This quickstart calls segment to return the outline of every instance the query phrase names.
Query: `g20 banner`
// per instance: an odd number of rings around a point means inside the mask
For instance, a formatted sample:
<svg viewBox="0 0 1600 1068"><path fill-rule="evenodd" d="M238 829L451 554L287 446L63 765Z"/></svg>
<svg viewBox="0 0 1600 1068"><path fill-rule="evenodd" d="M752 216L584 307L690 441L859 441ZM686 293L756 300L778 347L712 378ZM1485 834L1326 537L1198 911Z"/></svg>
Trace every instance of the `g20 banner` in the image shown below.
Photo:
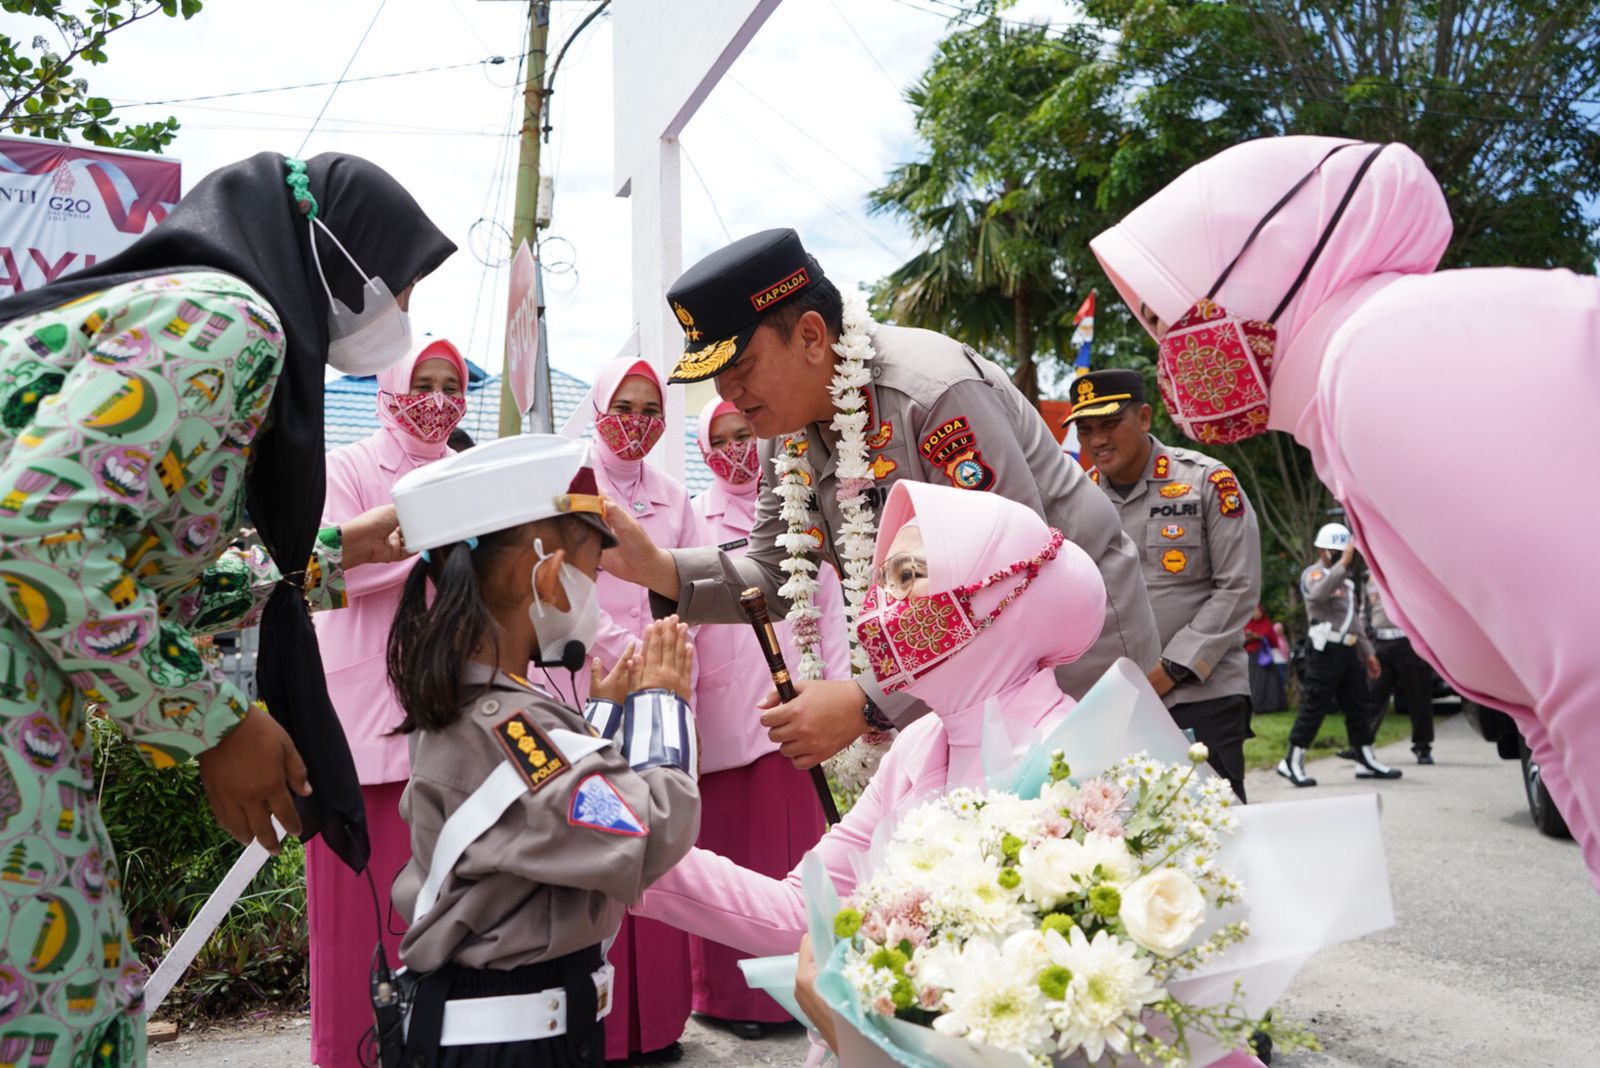
<svg viewBox="0 0 1600 1068"><path fill-rule="evenodd" d="M176 159L156 155L82 147L42 139L0 136L0 298L35 288L119 252L163 220L181 197L181 165Z"/></svg>

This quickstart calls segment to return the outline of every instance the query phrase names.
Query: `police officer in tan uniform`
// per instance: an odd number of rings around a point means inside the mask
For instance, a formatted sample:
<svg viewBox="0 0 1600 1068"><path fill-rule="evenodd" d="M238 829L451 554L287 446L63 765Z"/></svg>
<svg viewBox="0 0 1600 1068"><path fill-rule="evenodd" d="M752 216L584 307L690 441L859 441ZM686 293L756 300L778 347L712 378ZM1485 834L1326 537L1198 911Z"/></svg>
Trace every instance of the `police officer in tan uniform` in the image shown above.
<svg viewBox="0 0 1600 1068"><path fill-rule="evenodd" d="M737 561L714 548L660 550L626 518L614 522L623 551L607 555L606 568L652 589L658 614L674 611L691 623L743 623L737 597L745 587L760 587L777 613L786 612L783 534L771 459L785 436L802 439L815 478L811 506L821 559L839 568L841 512L836 499L837 435L829 426L836 414L829 390L842 328L842 297L793 230L779 229L741 239L695 264L666 294L685 332L685 349L671 380L689 382L715 377L718 393L740 409L761 439L763 485L747 554ZM1003 495L1030 507L1097 561L1108 592L1104 626L1097 644L1077 662L1056 669L1063 692L1080 697L1119 656L1151 664L1158 653L1156 628L1135 548L1102 493L1064 456L1044 420L1001 369L959 342L929 331L882 325L875 328L865 436L875 487L868 491L876 512L894 481L905 478ZM852 680L804 684L798 700L768 711L763 720L783 753L801 767L811 767L839 751L865 729L907 725L927 708L904 694L884 695L869 671Z"/></svg>
<svg viewBox="0 0 1600 1068"><path fill-rule="evenodd" d="M1260 540L1256 517L1232 472L1217 460L1190 449L1166 446L1150 433L1152 407L1146 402L1143 375L1129 369L1093 371L1072 381L1068 422L1076 424L1082 453L1096 465L1090 475L1117 508L1123 528L1143 553L1144 572L1162 643L1159 659L1142 664L1178 725L1191 730L1210 750L1210 763L1244 800L1244 741L1251 736L1248 669L1241 631L1258 601L1261 581Z"/></svg>
<svg viewBox="0 0 1600 1068"><path fill-rule="evenodd" d="M1433 712L1429 668L1414 649L1406 634L1389 615L1373 575L1368 571L1364 580L1364 618L1381 671L1373 686L1371 697L1379 724L1392 695L1397 711L1408 715L1412 726L1412 749L1419 765L1430 765L1434 763L1431 751L1434 735Z"/></svg>
<svg viewBox="0 0 1600 1068"><path fill-rule="evenodd" d="M1327 713L1340 709L1345 716L1349 748L1344 754L1358 762L1357 778L1400 779L1402 772L1383 764L1372 749L1378 721L1369 681L1378 679L1381 668L1364 625L1351 572L1355 551L1348 528L1331 522L1320 529L1313 542L1320 558L1301 572L1300 587L1308 615L1308 647L1301 705L1290 734L1288 751L1276 770L1297 787L1316 786L1316 780L1305 773L1303 761Z"/></svg>
<svg viewBox="0 0 1600 1068"><path fill-rule="evenodd" d="M424 551L403 592L389 643L390 679L405 710L412 772L400 809L411 830L412 858L394 882L393 901L411 923L401 946L408 992L403 1064L444 1068L603 1064L603 1020L612 1008L611 971L603 952L629 905L693 846L699 823L695 726L687 700L691 654L677 620L653 623L643 649L603 678L596 663L591 675L592 699L582 714L524 676L528 666L583 666L601 620L593 582L602 547L613 542L582 443L550 435L526 435L487 443L419 469L395 484L395 502L408 548Z"/></svg>

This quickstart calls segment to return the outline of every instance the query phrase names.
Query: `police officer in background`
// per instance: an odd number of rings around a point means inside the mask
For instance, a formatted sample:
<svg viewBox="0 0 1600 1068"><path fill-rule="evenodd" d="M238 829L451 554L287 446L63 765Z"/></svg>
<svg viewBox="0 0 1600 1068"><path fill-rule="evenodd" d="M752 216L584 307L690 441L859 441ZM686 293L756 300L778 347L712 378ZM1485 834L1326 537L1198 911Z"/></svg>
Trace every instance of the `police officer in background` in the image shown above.
<svg viewBox="0 0 1600 1068"><path fill-rule="evenodd" d="M1374 579L1369 570L1364 581L1364 617L1382 671L1373 684L1372 702L1379 723L1391 696L1395 698L1396 711L1408 714L1412 725L1412 749L1419 765L1430 765L1434 763L1431 751L1434 735L1431 684L1428 667L1413 648L1406 634L1389 616Z"/></svg>
<svg viewBox="0 0 1600 1068"><path fill-rule="evenodd" d="M1358 610L1355 584L1349 576L1355 553L1348 528L1331 522L1320 529L1314 541L1320 559L1303 570L1300 581L1310 626L1301 706L1290 734L1288 751L1276 771L1299 788L1317 785L1304 769L1304 754L1315 738L1325 716L1336 708L1344 713L1350 749L1347 754L1358 763L1357 778L1399 779L1402 773L1381 763L1372 747L1380 717L1367 681L1379 677L1380 666Z"/></svg>
<svg viewBox="0 0 1600 1068"><path fill-rule="evenodd" d="M1145 396L1143 376L1136 371L1113 369L1088 373L1072 381L1068 423L1075 423L1082 452L1096 465L1090 476L1103 489L1118 512L1123 529L1138 547L1162 645L1160 659L1146 666L1149 679L1180 727L1190 728L1209 749L1211 766L1228 780L1241 800L1245 799L1243 742L1251 736L1248 667L1241 633L1259 599L1261 576L1259 529L1255 515L1232 472L1218 461L1191 449L1168 447L1150 433L1152 409Z"/></svg>
<svg viewBox="0 0 1600 1068"><path fill-rule="evenodd" d="M839 435L830 428L837 414L830 389L843 322L843 297L792 230L777 228L741 239L699 261L673 284L666 295L685 334L685 350L670 376L673 383L714 379L719 395L738 407L760 439L762 485L746 556L736 560L714 547L666 550L656 547L629 515L612 516L620 546L605 556L607 572L652 589L657 615L676 613L686 622L747 625L738 600L744 587L759 587L778 614L789 607L777 591L787 582L785 536L771 460L787 436L801 441L815 478L809 510L822 546L817 561L842 568L838 464ZM1097 643L1077 661L1055 669L1062 691L1078 698L1121 656L1147 665L1155 660L1157 632L1136 550L1103 496L1061 450L1045 421L1000 368L958 341L930 331L880 324L873 327L865 432L874 516L893 482L904 478L1001 495L1031 508L1094 559L1108 591L1104 625ZM833 756L865 731L907 726L928 708L903 692L884 693L868 670L854 679L801 682L797 700L766 710L761 720L784 755L805 769Z"/></svg>

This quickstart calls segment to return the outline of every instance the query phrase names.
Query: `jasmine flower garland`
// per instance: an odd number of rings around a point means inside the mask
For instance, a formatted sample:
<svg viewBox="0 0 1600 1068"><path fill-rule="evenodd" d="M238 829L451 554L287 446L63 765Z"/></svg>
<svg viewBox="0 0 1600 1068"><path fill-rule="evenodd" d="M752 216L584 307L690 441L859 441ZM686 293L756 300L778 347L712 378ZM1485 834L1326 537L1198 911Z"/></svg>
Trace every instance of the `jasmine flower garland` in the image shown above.
<svg viewBox="0 0 1600 1068"><path fill-rule="evenodd" d="M850 642L852 670L857 674L870 670L865 653L856 642L855 625L871 575L877 522L867 493L874 485L865 436L869 412L863 389L873 380L868 363L876 356L870 335L875 327L862 296L851 293L844 300L842 334L833 348L839 359L829 388L837 413L830 426L837 433L836 500L844 520L838 532L847 633ZM779 478L776 490L787 531L778 540L789 556L780 565L788 578L778 592L792 605L787 615L801 657L795 675L802 680L822 679L824 665L820 655L819 611L815 608L817 539L812 533L808 504L814 476L806 457L804 436L787 438L773 462ZM892 736L874 734L858 740L828 763L844 792L855 793L865 786Z"/></svg>

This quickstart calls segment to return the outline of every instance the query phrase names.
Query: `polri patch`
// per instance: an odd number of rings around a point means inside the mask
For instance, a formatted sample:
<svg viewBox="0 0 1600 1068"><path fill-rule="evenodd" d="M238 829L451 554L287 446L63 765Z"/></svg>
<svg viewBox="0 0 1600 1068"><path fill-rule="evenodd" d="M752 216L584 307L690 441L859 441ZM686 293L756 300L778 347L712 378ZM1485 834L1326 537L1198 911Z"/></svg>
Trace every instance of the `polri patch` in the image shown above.
<svg viewBox="0 0 1600 1068"><path fill-rule="evenodd" d="M1176 549L1170 549L1161 558L1162 567L1168 572L1175 574L1180 573L1185 569L1187 562L1186 554L1182 550Z"/></svg>
<svg viewBox="0 0 1600 1068"><path fill-rule="evenodd" d="M539 730L524 711L516 711L493 727L494 736L524 779L530 792L537 792L554 779L570 770L571 765L545 734Z"/></svg>
<svg viewBox="0 0 1600 1068"><path fill-rule="evenodd" d="M1176 524L1168 524L1161 529L1161 536L1170 540L1175 540L1184 536L1186 531L1183 526Z"/></svg>
<svg viewBox="0 0 1600 1068"><path fill-rule="evenodd" d="M648 829L605 776L597 773L585 778L573 793L569 808L568 821L571 825L627 837L645 837L648 833Z"/></svg>
<svg viewBox="0 0 1600 1068"><path fill-rule="evenodd" d="M1242 495L1236 487L1232 489L1222 488L1219 493L1220 512L1224 517L1237 518L1245 513L1245 508Z"/></svg>
<svg viewBox="0 0 1600 1068"><path fill-rule="evenodd" d="M994 485L995 477L993 470L983 461L980 450L972 448L956 456L945 465L945 474L952 484L958 488L979 491L987 491Z"/></svg>
<svg viewBox="0 0 1600 1068"><path fill-rule="evenodd" d="M1193 487L1187 483L1173 483L1161 488L1159 492L1162 497L1171 499L1184 496L1190 492Z"/></svg>

